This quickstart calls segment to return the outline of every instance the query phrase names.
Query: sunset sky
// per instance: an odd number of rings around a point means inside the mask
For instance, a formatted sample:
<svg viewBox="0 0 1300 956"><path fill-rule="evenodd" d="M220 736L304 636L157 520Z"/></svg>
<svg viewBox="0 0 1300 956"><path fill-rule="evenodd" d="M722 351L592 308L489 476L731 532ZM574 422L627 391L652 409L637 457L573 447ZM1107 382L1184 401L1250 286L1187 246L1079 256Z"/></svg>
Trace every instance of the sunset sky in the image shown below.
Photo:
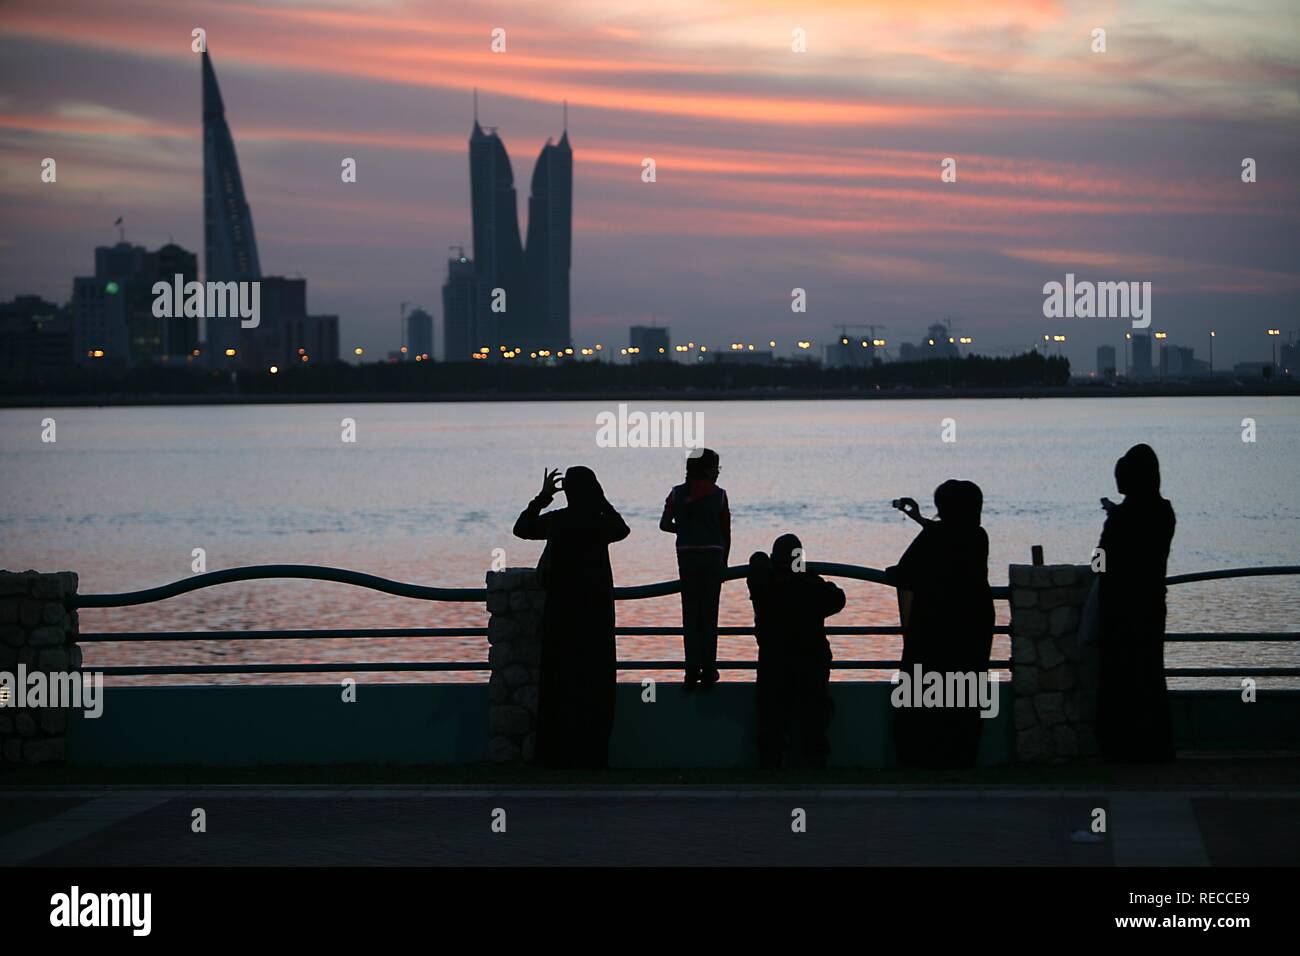
<svg viewBox="0 0 1300 956"><path fill-rule="evenodd" d="M567 99L575 168L572 306L575 343L626 344L627 325L654 321L671 327L674 341L828 341L836 323L878 322L892 349L949 314L979 352L1027 346L1046 332L1063 332L1076 370L1092 370L1096 344L1122 340L1123 320L1042 318L1043 284L1073 272L1079 279L1152 281L1155 328L1204 357L1210 328L1217 328L1215 366L1269 356L1266 328L1300 329L1300 7L1295 1L1086 3L1034 0L983 3L725 0L551 0L535 3L314 2L0 1L0 300L27 292L66 302L74 276L93 270L93 246L115 242L114 218L125 217L128 240L153 248L171 239L202 254L200 70L189 31L205 28L253 213L264 273L307 277L310 310L341 315L341 346L383 353L396 346L400 302L425 305L441 324L440 289L449 245L471 242L467 147L474 87L483 124L497 126L512 159L525 231L527 186L540 147L561 132L561 101ZM791 288L807 288L808 314L790 313ZM57 158L58 183L40 182L40 161ZM1241 183L1242 157L1258 161L1258 183ZM357 159L358 182L340 182L342 158ZM956 158L958 182L939 181L944 157ZM657 183L641 182L642 158L656 159ZM489 51L495 27L506 29L506 53ZM1093 53L1091 31L1105 28L1107 52ZM807 53L790 49L794 29L806 30Z"/></svg>

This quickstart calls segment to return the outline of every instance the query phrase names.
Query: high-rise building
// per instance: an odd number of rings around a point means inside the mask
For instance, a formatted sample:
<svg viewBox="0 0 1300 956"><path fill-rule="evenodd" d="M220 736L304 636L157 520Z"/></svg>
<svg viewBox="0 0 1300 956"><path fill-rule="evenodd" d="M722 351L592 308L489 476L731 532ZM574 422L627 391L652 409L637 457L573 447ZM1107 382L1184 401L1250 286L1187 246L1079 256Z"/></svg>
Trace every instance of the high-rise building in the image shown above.
<svg viewBox="0 0 1300 956"><path fill-rule="evenodd" d="M74 338L78 361L104 361L129 364L161 353L163 323L152 316L151 282L146 271L147 249L121 241L113 246L97 247L94 251L95 269L93 278L74 277L73 294Z"/></svg>
<svg viewBox="0 0 1300 956"><path fill-rule="evenodd" d="M1132 340L1132 364L1131 375L1135 378L1146 378L1151 377L1153 369L1152 360L1152 340L1149 334L1133 333Z"/></svg>
<svg viewBox="0 0 1300 956"><path fill-rule="evenodd" d="M442 289L444 346L442 360L448 362L459 362L470 361L470 356L480 348L489 344L486 340L481 341L477 325L478 285L477 275L474 263L459 250L461 254L448 260L448 275Z"/></svg>
<svg viewBox="0 0 1300 956"><path fill-rule="evenodd" d="M630 361L634 364L671 361L671 347L669 329L655 326L631 326L629 333L629 348L638 350L630 354Z"/></svg>
<svg viewBox="0 0 1300 956"><path fill-rule="evenodd" d="M298 363L331 364L339 361L338 317L334 315L305 315L284 320L284 325L286 340L289 344L289 354L285 360L286 364Z"/></svg>
<svg viewBox="0 0 1300 956"><path fill-rule="evenodd" d="M412 360L419 358L423 360L429 360L433 354L433 317L422 308L416 308L407 316L407 336L409 347L408 357Z"/></svg>
<svg viewBox="0 0 1300 956"><path fill-rule="evenodd" d="M146 254L145 264L151 299L149 315L152 316L152 291L154 283L162 281L174 284L176 275L182 276L182 284L198 280L199 273L197 255L174 243L170 242L157 250ZM161 324L161 354L175 359L190 356L199 345L198 320L196 316L186 316L183 309L173 309L173 317L159 320Z"/></svg>
<svg viewBox="0 0 1300 956"><path fill-rule="evenodd" d="M209 53L202 53L202 101L204 140L204 277L207 282L256 281L262 278L250 208L245 196L232 134L226 121L223 102ZM206 322L206 337L210 356L221 357L228 348L238 348L243 330L238 317L210 318Z"/></svg>
<svg viewBox="0 0 1300 956"><path fill-rule="evenodd" d="M127 310L126 298L119 284L94 277L76 277L73 281L71 308L73 317L73 340L74 356L78 362L87 364L98 361L125 365L129 360Z"/></svg>
<svg viewBox="0 0 1300 956"><path fill-rule="evenodd" d="M1160 373L1162 377L1197 377L1209 374L1208 363L1194 358L1194 349L1165 344L1160 348Z"/></svg>
<svg viewBox="0 0 1300 956"><path fill-rule="evenodd" d="M10 373L21 371L41 371L68 366L74 361L72 322L69 309L44 300L35 295L23 295L0 305L0 368Z"/></svg>
<svg viewBox="0 0 1300 956"><path fill-rule="evenodd" d="M179 274L182 285L197 280L197 256L172 242L153 252L123 241L114 245L95 248L95 276L74 278L72 310L77 361L127 362L135 365L188 356L197 344L197 318L184 315L183 303L173 303L171 318L154 315L154 285L161 280L172 289Z"/></svg>
<svg viewBox="0 0 1300 956"><path fill-rule="evenodd" d="M1098 347L1096 354L1096 373L1100 378L1113 379L1117 372L1116 357L1116 349L1108 344Z"/></svg>
<svg viewBox="0 0 1300 956"><path fill-rule="evenodd" d="M449 343L456 338L456 350L448 349L444 358L454 361L463 350L463 338L473 343L472 351L487 345L495 358L503 345L513 349L562 351L571 345L570 314L570 279L572 228L572 152L565 129L559 144L546 143L534 170L529 206L528 240L526 250L521 240L516 193L509 157L495 127L482 128L476 114L469 144L473 239L474 315L468 330L455 326L463 317L445 313L444 334ZM454 291L453 302L466 289L463 254L449 261L443 300Z"/></svg>
<svg viewBox="0 0 1300 956"><path fill-rule="evenodd" d="M256 328L246 329L240 337L239 355L236 365L252 368L265 368L270 366L291 367L300 361L302 353L312 355L312 361L317 360L302 337L303 324L308 316L306 279L275 276L267 276L260 280L259 304L260 308L259 323Z"/></svg>
<svg viewBox="0 0 1300 956"><path fill-rule="evenodd" d="M476 332L479 338L485 338L495 355L499 344L514 345L522 338L529 325L529 306L512 168L504 146L493 126L486 133L475 118L470 141L470 164L474 267L477 280Z"/></svg>
<svg viewBox="0 0 1300 956"><path fill-rule="evenodd" d="M535 345L552 349L568 347L571 343L570 320L570 276L572 233L572 153L565 128L559 144L546 143L540 155L532 178L526 251L526 262L532 311L530 332L537 336Z"/></svg>

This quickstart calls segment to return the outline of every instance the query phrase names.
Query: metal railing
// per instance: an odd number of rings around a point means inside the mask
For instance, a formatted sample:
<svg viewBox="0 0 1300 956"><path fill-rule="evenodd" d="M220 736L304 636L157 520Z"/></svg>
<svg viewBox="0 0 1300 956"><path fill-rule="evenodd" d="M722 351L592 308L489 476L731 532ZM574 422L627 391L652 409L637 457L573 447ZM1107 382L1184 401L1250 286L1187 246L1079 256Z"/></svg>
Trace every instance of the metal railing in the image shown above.
<svg viewBox="0 0 1300 956"><path fill-rule="evenodd" d="M429 601L486 603L487 588L447 588L410 584L351 570L309 565L262 565L208 572L153 588L115 594L78 594L71 601L77 609L139 606L222 584L265 579L306 579L348 584L396 596ZM142 631L83 633L78 638L81 643L338 639L487 637L487 627L433 627L429 628L299 629L248 631ZM487 671L490 665L485 661L432 661L122 665L95 668L107 676L143 676L292 673ZM1164 639L1171 643L1298 641L1300 634L1286 632L1168 633ZM1184 667L1165 669L1168 677L1225 677L1246 673L1258 677L1298 677L1300 667ZM1167 577L1167 586L1244 577L1300 574L1300 566L1275 566L1208 571ZM890 586L882 570L847 564L809 561L806 568L815 573ZM680 592L680 581L669 581L614 589L615 600L637 600L671 595ZM827 626L828 636L901 636L900 626ZM838 670L894 670L900 665L897 659L834 660L831 667ZM615 636L681 636L680 626L615 627ZM619 670L655 670L682 669L683 661L618 661ZM720 626L719 636L753 636L752 627ZM755 670L757 661L719 661L724 670ZM745 578L746 566L728 568L726 581ZM1009 600L1010 587L992 587L994 600ZM990 660L992 669L1011 669L1011 659ZM1007 625L994 627L994 634L1009 634Z"/></svg>

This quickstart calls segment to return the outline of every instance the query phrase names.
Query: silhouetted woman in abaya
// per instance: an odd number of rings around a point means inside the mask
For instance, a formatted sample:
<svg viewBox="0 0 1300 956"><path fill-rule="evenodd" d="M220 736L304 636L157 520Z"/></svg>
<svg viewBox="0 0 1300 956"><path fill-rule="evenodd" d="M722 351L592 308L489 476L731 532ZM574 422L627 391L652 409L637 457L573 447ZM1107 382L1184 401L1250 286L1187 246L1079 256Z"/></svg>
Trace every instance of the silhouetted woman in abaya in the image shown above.
<svg viewBox="0 0 1300 956"><path fill-rule="evenodd" d="M988 537L981 525L982 493L974 482L950 480L940 485L933 494L939 520L920 518L917 502L903 498L903 511L923 526L896 566L886 569L887 580L902 591L911 592L910 612L904 624L904 645L900 670L913 681L917 663L925 674L930 672L987 675L994 623L994 610L988 578ZM894 733L898 763L910 767L971 767L976 763L981 729L978 701L966 700L967 707L894 708Z"/></svg>
<svg viewBox="0 0 1300 956"><path fill-rule="evenodd" d="M1100 573L1098 597L1098 693L1097 732L1103 755L1112 760L1128 762L1156 762L1174 759L1173 735L1164 672L1163 648L1166 617L1166 578L1168 556L1175 527L1175 514L1169 502L1161 497L1158 457L1146 443L1133 446L1115 465L1116 488L1126 497L1117 505L1103 499L1107 514L1098 547L1104 555L1105 570Z"/></svg>
<svg viewBox="0 0 1300 956"><path fill-rule="evenodd" d="M615 607L608 545L626 538L631 532L622 518L607 500L592 470L577 465L566 470L561 487L556 470L546 474L542 490L519 516L513 530L518 538L547 541L537 572L547 597L543 613L535 760L541 765L559 768L599 769L607 766L609 740L614 717L616 681ZM566 497L567 507L541 514L561 489Z"/></svg>

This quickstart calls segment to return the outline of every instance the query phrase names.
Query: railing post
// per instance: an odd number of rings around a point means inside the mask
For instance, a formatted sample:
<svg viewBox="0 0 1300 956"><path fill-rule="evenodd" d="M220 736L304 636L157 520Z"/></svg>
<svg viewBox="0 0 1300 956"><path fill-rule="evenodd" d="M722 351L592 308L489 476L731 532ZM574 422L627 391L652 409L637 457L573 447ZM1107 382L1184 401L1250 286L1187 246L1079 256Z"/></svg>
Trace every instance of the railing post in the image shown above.
<svg viewBox="0 0 1300 956"><path fill-rule="evenodd" d="M78 614L70 605L78 587L78 576L72 572L45 573L0 571L0 675L0 726L0 763L11 765L65 762L69 701L82 703L81 650L78 644Z"/></svg>
<svg viewBox="0 0 1300 956"><path fill-rule="evenodd" d="M494 762L533 760L536 737L542 614L546 595L537 582L535 568L513 568L486 574L489 651L489 755Z"/></svg>
<svg viewBox="0 0 1300 956"><path fill-rule="evenodd" d="M1081 614L1093 580L1089 565L1013 565L1009 568L1015 733L1015 752L1018 762L1057 762L1096 753L1095 722L1096 700L1096 646L1080 641Z"/></svg>

